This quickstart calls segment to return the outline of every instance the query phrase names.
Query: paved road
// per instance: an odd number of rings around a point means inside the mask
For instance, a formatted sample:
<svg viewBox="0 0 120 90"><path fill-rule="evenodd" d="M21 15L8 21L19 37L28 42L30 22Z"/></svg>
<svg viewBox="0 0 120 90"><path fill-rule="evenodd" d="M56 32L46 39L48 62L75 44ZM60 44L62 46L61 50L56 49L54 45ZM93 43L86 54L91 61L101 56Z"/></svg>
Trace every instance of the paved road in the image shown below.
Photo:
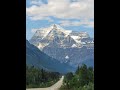
<svg viewBox="0 0 120 90"><path fill-rule="evenodd" d="M64 76L62 76L60 80L56 83L50 87L44 88L37 88L25 89L28 90L59 90L59 89L61 86L63 82Z"/></svg>

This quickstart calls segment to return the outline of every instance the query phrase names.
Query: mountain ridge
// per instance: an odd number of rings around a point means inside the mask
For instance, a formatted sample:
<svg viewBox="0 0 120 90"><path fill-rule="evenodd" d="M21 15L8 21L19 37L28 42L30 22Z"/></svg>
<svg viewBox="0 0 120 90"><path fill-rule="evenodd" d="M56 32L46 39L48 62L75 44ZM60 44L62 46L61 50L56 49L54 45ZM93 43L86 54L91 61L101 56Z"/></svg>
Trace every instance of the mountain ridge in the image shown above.
<svg viewBox="0 0 120 90"><path fill-rule="evenodd" d="M65 73L71 71L72 71L73 68L70 66L66 64L61 63L53 58L50 57L41 51L35 46L29 43L30 42L26 40L26 64L32 66L34 66L38 68L42 68L49 71L56 71L61 73Z"/></svg>
<svg viewBox="0 0 120 90"><path fill-rule="evenodd" d="M49 56L53 58L54 58L62 63L67 63L72 66L77 67L79 65L80 65L85 62L88 66L91 65L89 66L94 66L94 38L91 38L87 32L79 32L70 30L66 30L59 26L60 25L53 24L53 25L47 28L42 28L42 30L39 30L39 28L30 40L30 43L34 45L40 49L41 51L45 53ZM85 61L90 61L90 63L88 63ZM65 58L67 56L70 58Z"/></svg>

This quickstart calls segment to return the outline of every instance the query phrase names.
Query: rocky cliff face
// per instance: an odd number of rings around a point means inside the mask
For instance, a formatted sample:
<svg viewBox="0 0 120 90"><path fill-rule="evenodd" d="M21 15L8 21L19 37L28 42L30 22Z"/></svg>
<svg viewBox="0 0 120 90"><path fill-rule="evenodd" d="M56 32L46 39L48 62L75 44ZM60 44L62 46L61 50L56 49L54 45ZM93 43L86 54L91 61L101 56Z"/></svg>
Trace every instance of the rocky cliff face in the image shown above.
<svg viewBox="0 0 120 90"><path fill-rule="evenodd" d="M31 39L30 42L32 44L39 48L39 49L45 53L49 56L54 58L62 63L67 63L75 67L82 64L83 63L87 64L89 66L94 66L94 39L90 37L88 33L84 32L77 32L70 30L66 30L59 26L59 25L54 24L47 28L39 29L38 29Z"/></svg>

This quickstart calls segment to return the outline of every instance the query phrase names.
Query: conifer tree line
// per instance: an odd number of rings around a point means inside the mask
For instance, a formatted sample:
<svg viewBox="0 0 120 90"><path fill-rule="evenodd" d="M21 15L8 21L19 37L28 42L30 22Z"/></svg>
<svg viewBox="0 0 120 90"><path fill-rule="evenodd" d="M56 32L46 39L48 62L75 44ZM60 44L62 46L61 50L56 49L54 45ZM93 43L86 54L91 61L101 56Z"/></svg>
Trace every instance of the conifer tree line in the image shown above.
<svg viewBox="0 0 120 90"><path fill-rule="evenodd" d="M35 88L40 87L38 88L48 87L52 85L58 81L60 77L60 73L56 72L52 72L46 71L45 70L36 68L33 66L30 67L26 66L26 88Z"/></svg>
<svg viewBox="0 0 120 90"><path fill-rule="evenodd" d="M75 73L69 72L66 74L65 75L63 82L63 84L61 88L59 89L62 90L94 90L94 69L92 67L88 67L84 64L80 67L78 66L76 71ZM35 68L34 66L30 67L27 66L26 69L26 87L29 88L38 88L36 87L41 88L48 87L54 84L58 81L61 76L61 74L57 72L52 72L46 71L42 69Z"/></svg>
<svg viewBox="0 0 120 90"><path fill-rule="evenodd" d="M84 63L80 68L79 65L75 73L70 72L65 75L64 81L62 87L61 86L60 90L94 90L94 69L91 67L87 67Z"/></svg>

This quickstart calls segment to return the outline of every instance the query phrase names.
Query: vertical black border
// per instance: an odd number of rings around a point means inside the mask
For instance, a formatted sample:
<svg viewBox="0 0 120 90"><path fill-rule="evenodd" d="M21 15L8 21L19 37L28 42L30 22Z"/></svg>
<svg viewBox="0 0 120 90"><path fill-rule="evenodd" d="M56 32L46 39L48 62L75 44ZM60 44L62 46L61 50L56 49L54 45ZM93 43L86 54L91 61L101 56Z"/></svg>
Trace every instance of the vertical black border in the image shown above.
<svg viewBox="0 0 120 90"><path fill-rule="evenodd" d="M109 1L103 1L95 0L94 3L94 30L95 36L94 34L95 48L95 53L94 51L95 59L94 61L95 65L94 69L95 73L95 83L94 81L95 86L95 90L116 90L120 87L119 86L117 82L118 81L119 83L118 76L118 70L117 70L119 66L117 62L118 61L119 61L119 55L118 55L117 55L117 51L119 53L118 47L119 49L118 43L119 39L118 41L119 31L119 27L117 28L115 27L119 26L117 22L118 21L118 17L117 17L119 9L118 11L116 7L117 5L118 7L117 2ZM116 13L115 14L115 9L118 12ZM117 31L118 29L118 33ZM118 56L118 58L115 57L117 57Z"/></svg>
<svg viewBox="0 0 120 90"><path fill-rule="evenodd" d="M0 75L2 75L0 81L1 79L1 89L10 90L26 90L26 0L10 0L6 1L6 0L2 2L1 3L1 8L2 10L1 15L4 15L2 16L1 17L1 34L0 32L1 40L1 45L2 45L0 50L1 52L0 68L1 70Z"/></svg>
<svg viewBox="0 0 120 90"><path fill-rule="evenodd" d="M17 58L18 58L17 61L17 67L16 65L17 69L16 67L17 77L18 75L17 79L17 83L18 82L16 86L17 86L16 89L17 90L26 90L26 0L18 0L18 4L17 8L18 6L17 15L18 17L17 18L18 22L17 20L17 26L16 24L18 32L17 33L17 39L18 37L17 44L17 49L18 49L17 51L19 52Z"/></svg>

